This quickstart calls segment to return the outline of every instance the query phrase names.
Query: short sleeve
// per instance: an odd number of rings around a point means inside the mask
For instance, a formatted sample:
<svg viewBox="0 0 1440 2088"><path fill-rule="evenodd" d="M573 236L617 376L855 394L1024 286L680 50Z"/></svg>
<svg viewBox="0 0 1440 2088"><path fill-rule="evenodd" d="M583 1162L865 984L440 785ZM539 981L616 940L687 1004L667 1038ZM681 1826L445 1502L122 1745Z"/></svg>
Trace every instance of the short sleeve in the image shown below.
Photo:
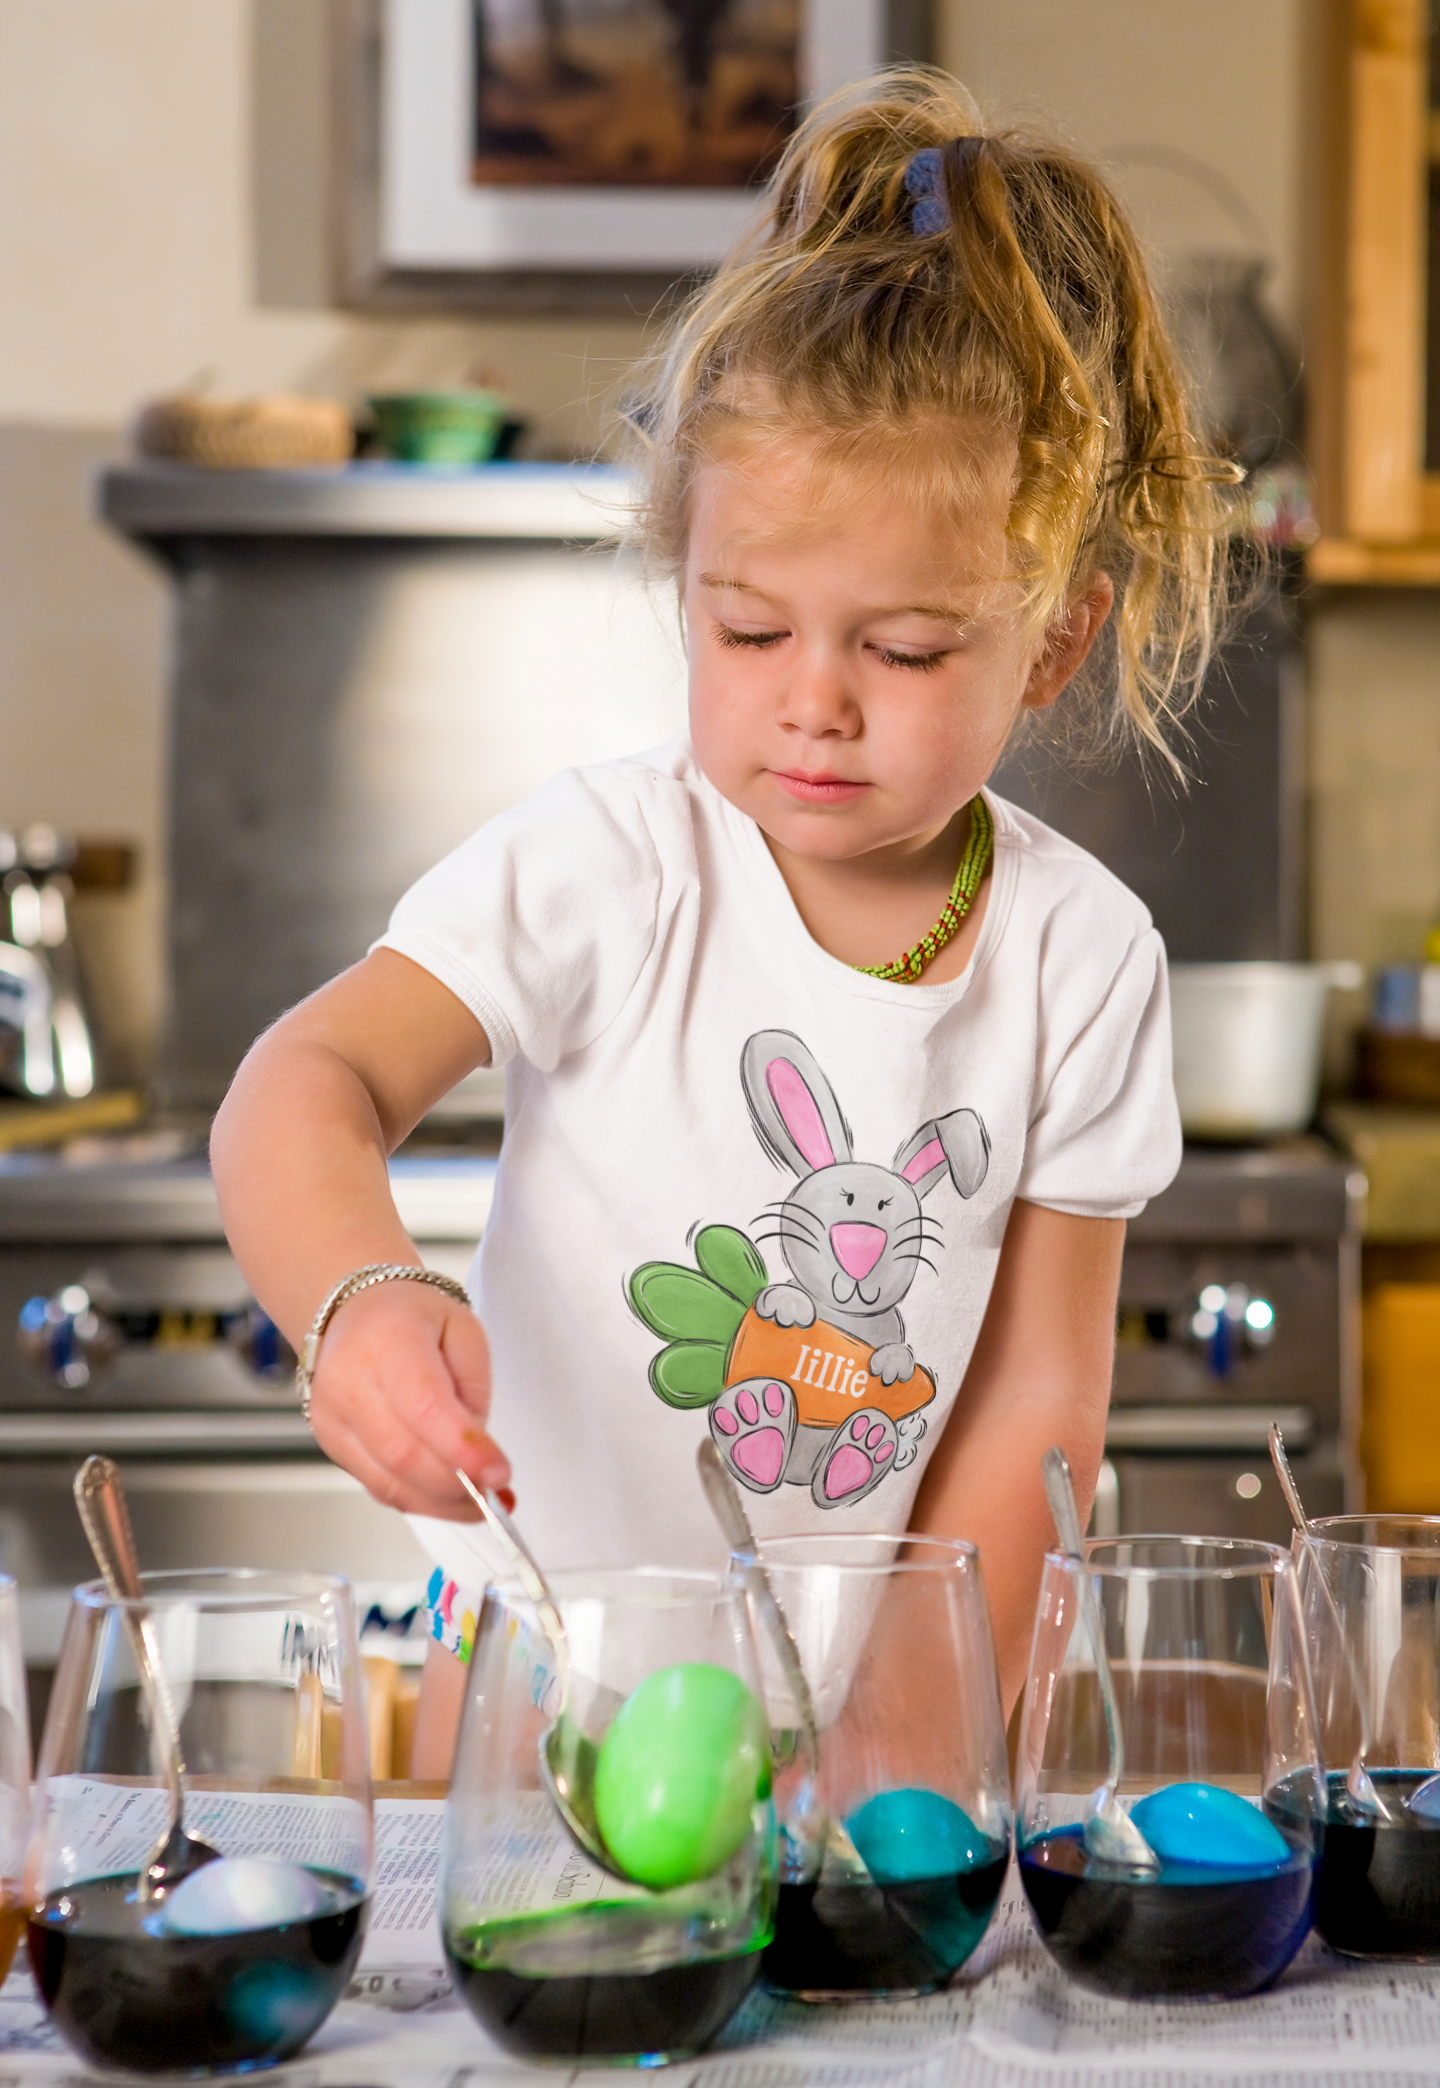
<svg viewBox="0 0 1440 2088"><path fill-rule="evenodd" d="M1072 1215L1130 1218L1173 1179L1180 1161L1182 1140L1172 1074L1169 996L1163 942L1152 926L1135 935L1096 1001L1091 987L1082 1006L1073 987L1046 1009L1042 967L1042 1015L1036 1101L1016 1196Z"/></svg>
<svg viewBox="0 0 1440 2088"><path fill-rule="evenodd" d="M491 821L420 879L397 904L387 932L376 945L405 955L449 987L484 1027L497 1068L518 1055L545 1072L604 1032L632 992L655 940L661 879L659 858L639 801L640 780L618 765L604 769L563 771L527 800Z"/></svg>

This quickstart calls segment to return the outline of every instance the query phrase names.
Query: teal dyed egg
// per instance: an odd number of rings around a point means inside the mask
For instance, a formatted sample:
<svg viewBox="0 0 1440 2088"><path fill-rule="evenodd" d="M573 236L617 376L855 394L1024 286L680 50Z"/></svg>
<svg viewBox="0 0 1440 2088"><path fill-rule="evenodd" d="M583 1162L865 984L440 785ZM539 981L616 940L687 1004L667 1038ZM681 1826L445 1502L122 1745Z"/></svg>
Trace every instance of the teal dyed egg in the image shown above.
<svg viewBox="0 0 1440 2088"><path fill-rule="evenodd" d="M845 1820L851 1841L873 1878L880 1883L898 1883L959 1873L995 1859L996 1850L961 1807L940 1794L922 1788L903 1788L875 1794Z"/></svg>
<svg viewBox="0 0 1440 2088"><path fill-rule="evenodd" d="M1220 1868L1274 1869L1289 1860L1292 1853L1282 1834L1259 1809L1229 1789L1195 1781L1169 1785L1146 1796L1131 1808L1131 1818L1161 1862Z"/></svg>
<svg viewBox="0 0 1440 2088"><path fill-rule="evenodd" d="M770 1790L769 1732L764 1710L744 1682L730 1671L704 1663L686 1663L655 1672L622 1704L598 1752L594 1785L595 1818L605 1846L622 1873L653 1889L668 1889L712 1874L738 1852L751 1832L753 1805Z"/></svg>

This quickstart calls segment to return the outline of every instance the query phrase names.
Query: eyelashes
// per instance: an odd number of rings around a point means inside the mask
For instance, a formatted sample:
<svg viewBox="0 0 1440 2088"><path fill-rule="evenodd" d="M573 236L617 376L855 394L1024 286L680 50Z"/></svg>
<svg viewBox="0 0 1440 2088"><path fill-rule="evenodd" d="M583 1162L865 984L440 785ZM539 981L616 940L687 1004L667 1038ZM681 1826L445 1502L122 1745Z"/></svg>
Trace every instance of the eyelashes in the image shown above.
<svg viewBox="0 0 1440 2088"><path fill-rule="evenodd" d="M911 672L929 673L938 670L950 655L944 650L927 653L913 653L882 646L869 648L876 659L886 666ZM791 634L785 631L744 632L717 622L714 628L715 642L724 649L746 649L760 651L771 649Z"/></svg>
<svg viewBox="0 0 1440 2088"><path fill-rule="evenodd" d="M949 655L945 651L939 651L923 654L899 652L883 647L875 647L876 657L889 666L920 672L933 672L941 666Z"/></svg>
<svg viewBox="0 0 1440 2088"><path fill-rule="evenodd" d="M741 648L763 650L774 646L788 634L782 631L768 632L741 632L717 622L715 629L715 637L718 644L727 649Z"/></svg>

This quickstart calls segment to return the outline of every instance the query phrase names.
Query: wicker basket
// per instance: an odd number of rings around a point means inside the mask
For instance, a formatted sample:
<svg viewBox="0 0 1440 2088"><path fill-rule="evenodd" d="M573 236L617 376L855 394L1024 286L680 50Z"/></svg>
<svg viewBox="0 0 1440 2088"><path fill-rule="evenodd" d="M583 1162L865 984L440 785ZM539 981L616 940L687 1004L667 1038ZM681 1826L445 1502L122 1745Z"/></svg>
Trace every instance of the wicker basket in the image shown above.
<svg viewBox="0 0 1440 2088"><path fill-rule="evenodd" d="M141 410L135 425L135 443L141 455L224 469L279 469L340 465L353 453L353 431L348 410L335 400L279 395L251 400L226 400L191 394L180 394L154 401Z"/></svg>

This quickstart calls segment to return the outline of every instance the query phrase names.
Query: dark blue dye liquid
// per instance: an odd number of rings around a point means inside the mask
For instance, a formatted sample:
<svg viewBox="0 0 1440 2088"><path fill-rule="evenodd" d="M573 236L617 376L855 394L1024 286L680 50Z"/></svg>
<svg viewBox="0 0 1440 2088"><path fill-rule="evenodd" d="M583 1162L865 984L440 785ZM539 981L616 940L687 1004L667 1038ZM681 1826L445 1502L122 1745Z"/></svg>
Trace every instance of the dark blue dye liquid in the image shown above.
<svg viewBox="0 0 1440 2088"><path fill-rule="evenodd" d="M446 1947L453 1982L478 2022L502 2048L525 2057L591 2059L621 2058L672 2059L689 2056L703 2049L727 2022L753 1984L759 1968L758 1953L678 1964L647 1972L531 1976L501 1965L478 1964Z"/></svg>
<svg viewBox="0 0 1440 2088"><path fill-rule="evenodd" d="M1261 1872L1166 1864L1157 1879L1136 1880L1105 1872L1087 1857L1079 1824L1038 1838L1019 1851L1019 1868L1025 1891L1048 1949L1068 1975L1095 1991L1127 1998L1238 1998L1265 1988L1289 1964L1311 1925L1316 1856L1310 1834L1266 1808L1291 1845L1292 1856L1280 1869Z"/></svg>
<svg viewBox="0 0 1440 2088"><path fill-rule="evenodd" d="M1345 1797L1345 1772L1331 1772L1322 1864L1314 1923L1325 1941L1337 1950L1362 1957L1440 1959L1440 1823L1405 1811L1405 1799L1435 1772L1371 1770L1371 1778L1395 1819L1396 1825L1365 1823Z"/></svg>
<svg viewBox="0 0 1440 2088"><path fill-rule="evenodd" d="M362 1944L369 1907L349 1877L313 1872L328 1890L333 1906L321 1914L279 1926L216 1936L153 1935L142 1924L154 1911L135 1900L135 1874L88 1881L52 1895L27 1930L31 1964L46 2006L66 2042L89 2063L144 2072L197 2073L258 2068L291 2058L324 2021L347 1985Z"/></svg>
<svg viewBox="0 0 1440 2088"><path fill-rule="evenodd" d="M959 1872L889 1884L816 1883L780 1885L775 1936L763 1955L763 1978L771 1987L817 1998L866 1992L928 1991L945 1983L969 1956L984 1934L1003 1884L1009 1853L999 1845L990 1861Z"/></svg>

